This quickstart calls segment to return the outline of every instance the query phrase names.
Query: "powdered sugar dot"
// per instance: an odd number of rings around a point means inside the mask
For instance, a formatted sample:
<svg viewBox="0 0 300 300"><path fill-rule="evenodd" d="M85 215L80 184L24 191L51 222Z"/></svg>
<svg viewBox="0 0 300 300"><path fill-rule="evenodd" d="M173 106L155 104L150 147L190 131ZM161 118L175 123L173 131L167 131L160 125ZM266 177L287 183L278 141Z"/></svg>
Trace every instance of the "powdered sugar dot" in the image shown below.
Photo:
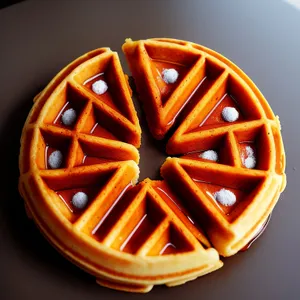
<svg viewBox="0 0 300 300"><path fill-rule="evenodd" d="M107 91L108 87L106 82L102 80L97 80L99 81L96 81L92 84L92 88L93 92L97 94L98 95L104 94Z"/></svg>
<svg viewBox="0 0 300 300"><path fill-rule="evenodd" d="M245 167L249 169L251 169L255 168L256 164L256 158L254 152L254 151L251 146L246 146L246 151L247 157L242 156L242 162Z"/></svg>
<svg viewBox="0 0 300 300"><path fill-rule="evenodd" d="M243 164L246 168L251 169L255 168L256 164L256 160L255 157L248 157L244 160Z"/></svg>
<svg viewBox="0 0 300 300"><path fill-rule="evenodd" d="M225 107L222 111L222 117L224 120L224 121L228 122L232 122L236 121L239 117L239 114L237 110L233 107Z"/></svg>
<svg viewBox="0 0 300 300"><path fill-rule="evenodd" d="M74 206L79 209L82 209L87 205L88 201L88 197L86 193L82 192L78 192L73 196L71 201Z"/></svg>
<svg viewBox="0 0 300 300"><path fill-rule="evenodd" d="M204 159L210 160L213 161L217 161L218 159L218 155L216 151L212 150L208 150L203 152L198 156Z"/></svg>
<svg viewBox="0 0 300 300"><path fill-rule="evenodd" d="M50 167L50 168L55 169L60 168L61 164L62 166L63 159L63 155L61 151L57 150L56 150L49 155L48 159L48 163Z"/></svg>
<svg viewBox="0 0 300 300"><path fill-rule="evenodd" d="M251 146L246 146L246 152L248 156L254 156L254 151Z"/></svg>
<svg viewBox="0 0 300 300"><path fill-rule="evenodd" d="M176 70L172 68L173 69L164 69L162 73L163 79L167 84L171 83L175 83L178 78L179 74Z"/></svg>
<svg viewBox="0 0 300 300"><path fill-rule="evenodd" d="M67 126L69 126L73 124L76 120L76 111L72 108L71 108L67 110L62 114L62 123Z"/></svg>
<svg viewBox="0 0 300 300"><path fill-rule="evenodd" d="M231 206L235 204L236 202L236 197L234 193L229 190L222 188L222 189L214 194L214 198L221 204L225 206Z"/></svg>

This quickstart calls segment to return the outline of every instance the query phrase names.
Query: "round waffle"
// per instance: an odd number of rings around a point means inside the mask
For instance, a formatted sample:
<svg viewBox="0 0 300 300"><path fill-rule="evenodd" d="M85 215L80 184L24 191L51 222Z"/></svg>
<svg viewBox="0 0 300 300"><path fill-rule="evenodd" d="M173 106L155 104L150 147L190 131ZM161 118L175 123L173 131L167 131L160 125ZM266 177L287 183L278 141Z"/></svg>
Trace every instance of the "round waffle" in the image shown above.
<svg viewBox="0 0 300 300"><path fill-rule="evenodd" d="M167 153L181 157L167 159L161 169L162 181L145 180L137 185L141 130L131 98L131 90L116 53L107 48L97 49L82 56L63 69L37 97L23 129L19 162L20 170L19 189L28 212L48 240L69 259L96 277L99 284L116 289L135 292L148 292L155 284L177 285L222 267L218 252L224 256L232 255L242 249L256 236L267 219L285 186L285 156L280 131L280 124L265 99L249 78L236 66L219 54L207 48L188 42L170 39L150 39L134 42L129 40L122 46L135 81L137 92L146 114L150 130L155 138L161 139L169 132L171 136L167 143ZM224 110L229 107L238 113L238 118L229 122Z"/></svg>

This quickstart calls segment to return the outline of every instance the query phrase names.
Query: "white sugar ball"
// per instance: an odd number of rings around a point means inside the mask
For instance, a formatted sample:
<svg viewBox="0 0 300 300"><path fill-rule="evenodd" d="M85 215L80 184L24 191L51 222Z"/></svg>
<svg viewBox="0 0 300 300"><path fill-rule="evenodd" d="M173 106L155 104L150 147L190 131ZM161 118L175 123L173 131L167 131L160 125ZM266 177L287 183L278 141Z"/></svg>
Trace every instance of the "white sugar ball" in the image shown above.
<svg viewBox="0 0 300 300"><path fill-rule="evenodd" d="M251 146L246 146L246 152L248 156L254 156L254 151Z"/></svg>
<svg viewBox="0 0 300 300"><path fill-rule="evenodd" d="M50 168L55 169L60 168L62 164L63 160L63 155L61 151L57 150L56 150L49 155L48 159L48 163L50 167Z"/></svg>
<svg viewBox="0 0 300 300"><path fill-rule="evenodd" d="M235 204L236 202L236 197L234 193L229 190L227 190L224 188L222 188L222 189L214 194L214 198L221 204L225 206L231 206Z"/></svg>
<svg viewBox="0 0 300 300"><path fill-rule="evenodd" d="M225 121L229 122L233 122L237 120L239 118L239 114L237 110L233 107L225 107L222 111L222 117L224 120Z"/></svg>
<svg viewBox="0 0 300 300"><path fill-rule="evenodd" d="M62 123L67 126L73 125L76 120L76 111L72 108L71 108L67 110L62 114Z"/></svg>
<svg viewBox="0 0 300 300"><path fill-rule="evenodd" d="M218 159L218 155L216 151L212 150L209 150L205 151L199 155L201 158L213 161L217 161Z"/></svg>
<svg viewBox="0 0 300 300"><path fill-rule="evenodd" d="M83 192L78 192L72 197L72 201L71 201L74 206L75 207L79 209L83 209L87 204L88 202L88 198L87 194L86 194Z"/></svg>
<svg viewBox="0 0 300 300"><path fill-rule="evenodd" d="M246 149L247 157L242 159L242 162L245 167L249 169L251 169L255 168L256 164L256 158L254 152L254 151L251 146L246 146Z"/></svg>
<svg viewBox="0 0 300 300"><path fill-rule="evenodd" d="M255 168L256 164L256 160L255 157L252 157L251 156L247 157L245 160L244 158L243 164L246 168L251 169Z"/></svg>
<svg viewBox="0 0 300 300"><path fill-rule="evenodd" d="M106 82L102 80L97 80L99 81L95 81L92 85L92 88L93 92L97 94L97 95L101 95L105 93L107 91L108 87L107 83Z"/></svg>
<svg viewBox="0 0 300 300"><path fill-rule="evenodd" d="M171 83L175 83L178 78L179 74L175 69L164 69L162 73L163 79L167 84Z"/></svg>

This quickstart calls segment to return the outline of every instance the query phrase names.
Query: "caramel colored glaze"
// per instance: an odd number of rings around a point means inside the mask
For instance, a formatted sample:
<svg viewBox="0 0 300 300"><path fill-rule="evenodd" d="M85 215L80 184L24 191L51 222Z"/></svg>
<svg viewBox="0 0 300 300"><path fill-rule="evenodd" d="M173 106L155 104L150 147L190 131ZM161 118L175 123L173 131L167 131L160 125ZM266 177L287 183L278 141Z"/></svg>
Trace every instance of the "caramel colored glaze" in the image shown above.
<svg viewBox="0 0 300 300"><path fill-rule="evenodd" d="M48 161L49 157L53 152L57 150L61 151L62 150L58 149L52 147L48 145L46 145L45 150L45 169L51 169L49 165L48 167ZM61 152L63 153L63 161L61 166L59 167L61 168L65 167L65 161L66 161L65 157L65 153Z"/></svg>
<svg viewBox="0 0 300 300"><path fill-rule="evenodd" d="M95 123L95 124L92 128L90 132L90 134L92 134L96 136L105 138L113 140L118 140L114 135L101 126L100 127L99 123Z"/></svg>
<svg viewBox="0 0 300 300"><path fill-rule="evenodd" d="M215 78L214 78L207 76L203 78L195 89L194 91L186 101L182 107L175 116L173 120L172 120L167 124L170 124L175 123L174 122L177 117L178 121L178 122L182 122L187 116L194 108L208 91L211 87L215 81Z"/></svg>
<svg viewBox="0 0 300 300"><path fill-rule="evenodd" d="M82 165L89 165L105 163L109 162L113 162L115 160L110 159L94 157L89 156L85 155L83 158L82 163Z"/></svg>
<svg viewBox="0 0 300 300"><path fill-rule="evenodd" d="M129 253L136 253L136 252L139 248L150 236L154 231L156 226L156 224L149 218L148 214L144 214L144 215L131 232L121 246L119 250L122 251Z"/></svg>
<svg viewBox="0 0 300 300"><path fill-rule="evenodd" d="M105 76L105 73L100 73L86 80L83 84L83 86L87 89L88 89L102 102L103 102L109 106L113 109L121 113L117 106L115 104L113 100L112 96L110 92L110 88L111 88L108 81ZM102 80L105 81L108 86L108 89L104 94L100 95L95 94L92 89L92 84L98 80Z"/></svg>
<svg viewBox="0 0 300 300"><path fill-rule="evenodd" d="M238 147L240 155L241 161L242 164L244 158L245 160L248 157L246 149L247 146L249 146L253 149L255 158L257 159L257 151L256 146L254 141L244 141L246 142L242 142L238 143ZM243 164L241 165L244 167L246 167Z"/></svg>
<svg viewBox="0 0 300 300"><path fill-rule="evenodd" d="M92 234L95 238L101 242L103 241L115 224L126 210L132 201L133 197L137 194L137 189L133 188L131 184L128 184L120 194L119 196L114 202L110 209L108 210L95 227L92 232Z"/></svg>
<svg viewBox="0 0 300 300"><path fill-rule="evenodd" d="M229 165L233 165L234 163L230 150L230 146L228 140L226 136L221 136L214 141L209 145L202 144L203 148L204 149L198 149L199 151L188 152L180 158L198 160L211 163L219 163ZM215 150L218 156L218 160L214 161L206 159L201 158L201 153L208 150Z"/></svg>
<svg viewBox="0 0 300 300"><path fill-rule="evenodd" d="M161 209L151 198L146 195L146 196L134 212L129 221L122 230L120 236L124 236L124 239L115 241L112 246L112 247L121 251L134 254L136 253L146 240L148 240L155 230L161 223L165 217L165 213L163 213Z"/></svg>
<svg viewBox="0 0 300 300"><path fill-rule="evenodd" d="M63 113L67 110L71 108L73 108L76 112L76 118L78 118L78 111L73 107L72 107L70 102L66 102L66 103L59 112L57 116L53 122L56 126L59 126L65 128L72 129L75 125L77 120L71 125L70 126L63 124L62 120L61 118Z"/></svg>
<svg viewBox="0 0 300 300"><path fill-rule="evenodd" d="M97 191L99 191L99 188L88 188L84 187L86 188L77 188L64 190L56 191L56 193L61 199L72 213L79 215L85 210L92 201L96 195ZM79 209L72 205L72 197L78 192L83 192L87 194L88 196L88 203L86 207L82 209Z"/></svg>
<svg viewBox="0 0 300 300"><path fill-rule="evenodd" d="M193 179L202 192L204 192L207 196L212 202L224 215L229 216L235 209L243 199L246 199L248 193L244 191L240 190L213 184L195 179ZM225 206L216 201L214 197L214 193L222 189L223 188L224 188L234 193L236 197L236 202L234 205L230 206Z"/></svg>
<svg viewBox="0 0 300 300"><path fill-rule="evenodd" d="M258 231L248 244L241 249L240 252L242 252L248 250L259 237L263 234L267 227L270 221L271 217L272 214L270 214L267 219L259 229Z"/></svg>
<svg viewBox="0 0 300 300"><path fill-rule="evenodd" d="M171 223L169 227L165 230L156 243L148 253L147 255L151 256L160 255L176 254L181 253L185 253L193 250L193 247L178 228L177 228Z"/></svg>
<svg viewBox="0 0 300 300"><path fill-rule="evenodd" d="M181 81L185 76L188 72L189 70L188 68L182 65L169 62L162 61L156 60L152 60L152 71L156 80L156 82L161 94L161 100L163 105L168 99L172 93L180 83ZM178 78L175 83L171 83L167 84L163 79L162 77L162 73L164 69L171 69L171 68L175 69L179 74Z"/></svg>
<svg viewBox="0 0 300 300"><path fill-rule="evenodd" d="M153 187L155 190L159 195L168 205L175 213L181 220L185 225L193 234L197 239L207 246L208 244L203 232L200 226L196 221L192 215L188 210L182 201L177 197L175 195L170 189L170 187L163 181L158 181L154 182Z"/></svg>
<svg viewBox="0 0 300 300"><path fill-rule="evenodd" d="M224 123L228 124L232 124L237 123L244 120L244 118L235 100L231 95L227 94L225 94L217 104L208 115L199 126L205 126L207 130L208 129L214 127L219 124L220 125L224 125ZM222 110L226 107L232 107L236 108L239 113L239 117L237 121L235 122L227 122L223 120L222 115ZM197 127L196 130L198 130Z"/></svg>
<svg viewBox="0 0 300 300"><path fill-rule="evenodd" d="M176 246L173 244L169 242L169 243L166 244L159 254L162 255L174 254L178 251L176 251Z"/></svg>

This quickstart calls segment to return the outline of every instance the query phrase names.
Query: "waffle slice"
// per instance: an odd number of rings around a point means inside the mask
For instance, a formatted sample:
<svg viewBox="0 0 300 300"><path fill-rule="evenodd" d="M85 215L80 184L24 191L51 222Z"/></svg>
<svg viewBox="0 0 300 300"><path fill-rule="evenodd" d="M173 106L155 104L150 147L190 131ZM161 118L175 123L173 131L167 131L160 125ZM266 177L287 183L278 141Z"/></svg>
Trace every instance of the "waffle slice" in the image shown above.
<svg viewBox="0 0 300 300"><path fill-rule="evenodd" d="M169 158L162 167L161 172L168 184L174 187L175 191L185 199L183 206L203 227L213 245L221 255L226 256L232 255L244 248L259 232L269 216L285 186L285 176L281 174L277 174L273 168L269 171L257 170L250 170L245 168L218 164L199 160L176 158ZM217 193L224 189L231 192L235 195L235 203L229 203L226 197L218 200Z"/></svg>
<svg viewBox="0 0 300 300"><path fill-rule="evenodd" d="M128 38L122 48L125 54L130 67L131 72L135 80L137 91L146 113L146 115L150 130L155 138L162 139L173 124L177 116L188 101L190 96L201 81L205 70L205 60L196 50L172 44L165 43L150 39L148 40L142 40L134 42ZM175 69L178 73L178 79L174 82L166 82L163 75L165 70Z"/></svg>

